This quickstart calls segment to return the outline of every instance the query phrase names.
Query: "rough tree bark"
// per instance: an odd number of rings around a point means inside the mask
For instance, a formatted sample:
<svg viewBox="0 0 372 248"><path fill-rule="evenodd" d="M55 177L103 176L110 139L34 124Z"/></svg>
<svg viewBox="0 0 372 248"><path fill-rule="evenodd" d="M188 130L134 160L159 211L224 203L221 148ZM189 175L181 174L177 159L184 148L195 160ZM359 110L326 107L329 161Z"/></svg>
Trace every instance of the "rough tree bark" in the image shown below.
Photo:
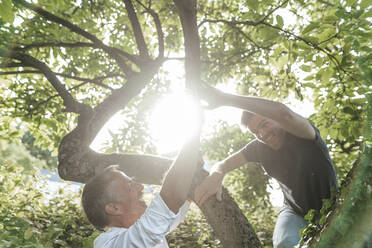
<svg viewBox="0 0 372 248"><path fill-rule="evenodd" d="M228 193L225 188L223 191L223 201L219 202L213 197L203 206L199 206L207 220L224 247L262 247L253 229L233 199ZM201 66L200 57L200 45L197 22L196 0L173 0L177 8L181 22L184 36L185 52L185 61L186 87L187 87L197 94L197 89L200 85L200 70ZM199 184L206 175L200 171L195 178L195 184Z"/></svg>

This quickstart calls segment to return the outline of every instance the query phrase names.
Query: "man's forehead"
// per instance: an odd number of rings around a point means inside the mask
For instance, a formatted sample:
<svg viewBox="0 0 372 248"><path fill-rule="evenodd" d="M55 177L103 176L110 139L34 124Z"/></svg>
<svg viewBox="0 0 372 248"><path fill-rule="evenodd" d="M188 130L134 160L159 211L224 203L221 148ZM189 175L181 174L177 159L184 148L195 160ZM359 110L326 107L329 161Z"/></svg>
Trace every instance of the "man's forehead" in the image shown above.
<svg viewBox="0 0 372 248"><path fill-rule="evenodd" d="M113 180L118 179L122 179L126 181L130 181L132 179L129 177L123 172L119 170L115 169L112 170L108 172L110 177L112 177Z"/></svg>

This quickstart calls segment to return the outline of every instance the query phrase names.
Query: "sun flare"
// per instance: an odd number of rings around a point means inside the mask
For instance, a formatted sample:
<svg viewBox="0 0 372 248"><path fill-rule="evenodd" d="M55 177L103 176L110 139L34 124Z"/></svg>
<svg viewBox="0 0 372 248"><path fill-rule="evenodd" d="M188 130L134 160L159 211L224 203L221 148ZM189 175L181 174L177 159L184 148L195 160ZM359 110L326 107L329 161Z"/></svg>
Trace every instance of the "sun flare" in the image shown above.
<svg viewBox="0 0 372 248"><path fill-rule="evenodd" d="M156 143L159 153L164 153L174 151L180 148L185 139L191 134L196 127L197 123L196 104L191 97L181 92L166 96L159 101L154 108L154 110L149 119L150 133Z"/></svg>

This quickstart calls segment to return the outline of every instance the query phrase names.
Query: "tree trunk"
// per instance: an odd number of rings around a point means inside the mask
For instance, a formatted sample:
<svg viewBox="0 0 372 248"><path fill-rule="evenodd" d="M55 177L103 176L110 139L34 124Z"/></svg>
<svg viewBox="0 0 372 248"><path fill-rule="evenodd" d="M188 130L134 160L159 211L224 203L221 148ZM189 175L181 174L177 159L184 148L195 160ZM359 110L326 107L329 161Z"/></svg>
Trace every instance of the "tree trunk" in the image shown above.
<svg viewBox="0 0 372 248"><path fill-rule="evenodd" d="M330 247L347 248L351 247L366 248L370 248L372 244L372 146L370 142L372 139L372 105L369 104L367 108L367 119L363 137L366 140L363 146L361 158L354 162L353 166L345 180L345 184L342 188L341 194L337 199L335 208L331 212L327 214L327 221L322 229L311 238L309 247L325 248ZM372 101L372 94L367 98L371 104Z"/></svg>
<svg viewBox="0 0 372 248"><path fill-rule="evenodd" d="M211 197L205 202L203 206L199 206L207 220L213 229L215 234L221 242L223 247L231 247L236 248L241 247L248 247L257 248L262 246L253 228L246 218L237 204L228 192L226 188L222 187L222 201L218 201L215 197ZM208 174L205 170L201 170L195 174L193 189L194 189L197 184L198 186ZM191 190L191 197L193 199L193 190Z"/></svg>

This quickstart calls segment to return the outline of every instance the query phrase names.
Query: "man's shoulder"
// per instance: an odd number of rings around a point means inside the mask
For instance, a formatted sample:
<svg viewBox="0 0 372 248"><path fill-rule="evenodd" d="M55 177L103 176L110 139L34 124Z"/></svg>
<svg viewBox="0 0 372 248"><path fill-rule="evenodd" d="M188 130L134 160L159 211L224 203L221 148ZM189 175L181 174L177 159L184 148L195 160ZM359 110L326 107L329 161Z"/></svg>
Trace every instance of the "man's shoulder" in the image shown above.
<svg viewBox="0 0 372 248"><path fill-rule="evenodd" d="M264 152L265 154L271 151L270 147L267 145L263 143L256 138L252 140L251 140L243 149L247 151L250 150L254 150L252 151L257 152L259 153Z"/></svg>
<svg viewBox="0 0 372 248"><path fill-rule="evenodd" d="M128 229L126 228L117 227L113 227L108 230L102 233L95 239L94 243L94 247L107 248L111 248L115 247L113 245L116 238L121 235L125 233Z"/></svg>
<svg viewBox="0 0 372 248"><path fill-rule="evenodd" d="M261 142L256 138L255 138L253 139L247 144L246 145L245 147L260 146L261 146L264 144Z"/></svg>
<svg viewBox="0 0 372 248"><path fill-rule="evenodd" d="M247 162L262 162L262 157L269 152L270 152L268 147L257 139L254 139L251 141L240 150L241 153L245 158Z"/></svg>

